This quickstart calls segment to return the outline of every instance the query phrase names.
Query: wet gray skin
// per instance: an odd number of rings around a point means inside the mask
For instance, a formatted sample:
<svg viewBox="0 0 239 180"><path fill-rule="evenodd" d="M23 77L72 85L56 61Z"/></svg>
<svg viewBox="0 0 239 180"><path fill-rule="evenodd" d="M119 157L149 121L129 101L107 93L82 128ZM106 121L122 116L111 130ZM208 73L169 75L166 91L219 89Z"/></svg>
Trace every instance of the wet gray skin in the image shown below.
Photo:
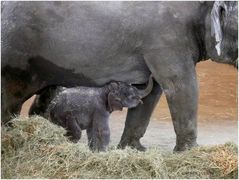
<svg viewBox="0 0 239 180"><path fill-rule="evenodd" d="M95 151L105 151L109 143L110 137L110 132L109 125L108 121L110 113L117 110L121 110L125 107L132 108L137 106L141 101L142 95L146 96L152 89L153 81L151 78L147 87L142 94L142 90L138 90L134 87L122 82L113 82L101 88L85 87L64 88L60 87L57 89L58 93L53 97L44 115L45 118L49 118L52 122L61 126L67 130L66 134L72 142L78 142L81 137L81 131L87 129L88 143L90 148Z"/></svg>

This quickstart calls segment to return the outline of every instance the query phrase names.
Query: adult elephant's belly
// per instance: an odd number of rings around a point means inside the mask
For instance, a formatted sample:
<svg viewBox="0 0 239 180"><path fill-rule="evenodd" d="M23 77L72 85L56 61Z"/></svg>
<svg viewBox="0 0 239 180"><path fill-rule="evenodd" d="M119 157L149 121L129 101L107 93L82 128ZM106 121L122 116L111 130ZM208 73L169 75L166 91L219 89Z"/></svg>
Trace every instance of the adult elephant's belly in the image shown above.
<svg viewBox="0 0 239 180"><path fill-rule="evenodd" d="M50 85L57 85L74 86L72 85L100 86L114 80L137 84L141 84L148 81L149 71L145 64L141 50L143 42L142 37L141 26L131 22L125 14L125 9L129 7L121 5L123 3L116 4L86 3L44 3L40 2L36 3L17 3L10 3L4 9L2 22L3 26L2 30L4 35L2 52L3 57L2 67L9 66L7 70L15 71L14 67L26 71L27 77L32 77L31 84L38 80L40 88ZM133 19L141 22L142 20L135 15ZM118 9L116 13L113 8ZM132 12L132 15L136 14Z"/></svg>
<svg viewBox="0 0 239 180"><path fill-rule="evenodd" d="M118 33L112 35L111 32L102 32L103 30L94 34L84 37L84 34L78 34L74 40L69 34L61 38L60 36L61 32L56 33L51 35L50 39L44 38L45 43L46 45L38 50L41 57L52 64L50 67L49 71L52 71L51 66L55 65L57 67L67 70L67 73L58 71L60 72L56 76L63 81L62 77L64 73L67 78L68 74L70 77L65 80L70 83L70 79L76 79L78 84L87 85L103 85L108 82L114 80L137 84L141 84L148 81L149 74L149 70L145 63L143 55L135 50L136 49L135 44L136 42L128 40L127 35ZM118 38L118 36L122 36L125 38ZM39 61L40 64L43 61Z"/></svg>
<svg viewBox="0 0 239 180"><path fill-rule="evenodd" d="M134 54L129 55L121 54L114 56L110 58L106 58L98 59L96 54L94 59L81 59L81 53L77 59L72 58L70 57L66 58L64 57L56 59L46 56L38 55L29 59L28 64L28 71L30 71L33 77L35 76L42 81L43 81L45 86L54 85L73 86L77 85L88 86L101 86L111 81L120 81L127 82L133 84L142 84L147 82L150 72L148 68L145 63L142 55Z"/></svg>
<svg viewBox="0 0 239 180"><path fill-rule="evenodd" d="M136 84L147 83L149 75L149 70L145 63L143 55L135 50L134 41L126 40L124 41L120 38L116 38L120 35L112 35L109 33L102 32L103 31L84 37L84 34L78 34L74 40L69 34L60 39L60 34L64 34L62 31L54 34L49 31L47 35L51 34L50 38L43 37L45 45L37 50L42 60L36 60L35 63L40 63L36 71L41 69L45 72L53 74L46 77L56 77L56 79L47 79L54 83L61 83L63 82L71 85L75 83L78 85L85 85L100 86L112 81L121 81ZM127 39L127 35L119 33L119 34ZM31 63L35 62L33 58L30 62Z"/></svg>

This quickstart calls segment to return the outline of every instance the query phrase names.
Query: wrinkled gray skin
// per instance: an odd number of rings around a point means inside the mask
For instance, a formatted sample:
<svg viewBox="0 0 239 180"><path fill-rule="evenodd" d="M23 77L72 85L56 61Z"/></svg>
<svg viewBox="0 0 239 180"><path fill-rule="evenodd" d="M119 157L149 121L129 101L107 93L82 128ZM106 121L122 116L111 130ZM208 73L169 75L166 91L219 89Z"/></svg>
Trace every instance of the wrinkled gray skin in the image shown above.
<svg viewBox="0 0 239 180"><path fill-rule="evenodd" d="M58 87L57 91L59 91L50 103L46 112L44 116L49 119L54 123L66 128L67 133L66 134L72 142L78 142L81 137L81 131L87 129L88 143L90 148L95 151L105 151L109 143L110 137L110 131L108 122L109 116L112 111L120 110L124 107L132 108L137 106L141 100L140 94L137 89L125 83L121 82L113 82L101 88L78 87L59 89Z"/></svg>
<svg viewBox="0 0 239 180"><path fill-rule="evenodd" d="M29 115L38 115L48 118L45 116L49 105L50 105L51 102L55 97L60 92L66 89L65 87L59 87L53 86L43 89L40 95L36 95L36 96L29 110ZM119 93L129 94L131 91L133 94L133 91L135 95L137 94L140 99L140 102L143 103L141 99L149 95L149 94L152 90L154 81L152 75L150 75L148 83L146 88L144 89L138 89L134 87L126 84L122 82L118 82L119 86L118 91ZM128 105L127 107L133 108ZM130 90L133 89L134 91ZM121 96L120 94L118 95Z"/></svg>
<svg viewBox="0 0 239 180"><path fill-rule="evenodd" d="M101 86L113 80L125 82L132 84L145 84L151 72L155 79L153 91L143 100L144 104L128 111L125 128L118 147L124 147L128 145L144 151L144 149L139 140L144 134L152 112L163 91L166 95L177 139L174 151L180 151L196 146L197 130L197 116L198 88L195 71L196 62L210 58L215 61L235 65L238 53L238 19L237 15L238 7L237 2L212 2L3 2L2 11L2 82L2 122L8 122L12 113L18 113L24 101L36 93L40 94L41 90L49 86L57 85L70 87L75 86ZM220 39L220 56L215 47ZM217 38L220 31L222 36ZM216 19L215 24L212 19Z"/></svg>

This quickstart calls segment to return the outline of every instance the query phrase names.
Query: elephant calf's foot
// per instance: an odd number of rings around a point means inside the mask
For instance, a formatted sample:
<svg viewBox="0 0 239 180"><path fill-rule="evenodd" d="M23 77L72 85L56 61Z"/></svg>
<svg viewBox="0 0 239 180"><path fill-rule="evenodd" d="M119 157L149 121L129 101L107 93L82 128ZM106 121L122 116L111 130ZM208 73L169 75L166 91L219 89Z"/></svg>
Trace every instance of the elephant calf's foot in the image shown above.
<svg viewBox="0 0 239 180"><path fill-rule="evenodd" d="M146 148L140 143L139 139L133 139L135 140L130 139L132 140L125 140L120 142L118 146L118 148L122 148L123 149L127 146L132 147L130 148L134 148L140 151L146 151Z"/></svg>
<svg viewBox="0 0 239 180"><path fill-rule="evenodd" d="M73 143L78 143L80 139L81 138L77 137L71 136L73 135L67 132L67 133L63 135L65 136Z"/></svg>

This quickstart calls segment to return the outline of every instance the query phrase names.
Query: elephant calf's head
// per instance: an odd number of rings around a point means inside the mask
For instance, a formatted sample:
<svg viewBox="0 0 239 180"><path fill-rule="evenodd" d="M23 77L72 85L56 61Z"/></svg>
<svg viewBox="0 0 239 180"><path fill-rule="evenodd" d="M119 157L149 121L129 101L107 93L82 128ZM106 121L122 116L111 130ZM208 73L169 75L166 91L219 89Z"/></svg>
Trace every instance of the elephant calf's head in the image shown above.
<svg viewBox="0 0 239 180"><path fill-rule="evenodd" d="M152 76L150 76L150 79L146 88L147 89L142 90L138 90L138 89L126 83L122 82L111 82L108 86L109 91L108 96L108 108L110 112L114 111L115 110L122 110L123 107L126 107L131 108L136 107L139 103L143 103L141 99L148 95L151 91L153 87L153 83Z"/></svg>

